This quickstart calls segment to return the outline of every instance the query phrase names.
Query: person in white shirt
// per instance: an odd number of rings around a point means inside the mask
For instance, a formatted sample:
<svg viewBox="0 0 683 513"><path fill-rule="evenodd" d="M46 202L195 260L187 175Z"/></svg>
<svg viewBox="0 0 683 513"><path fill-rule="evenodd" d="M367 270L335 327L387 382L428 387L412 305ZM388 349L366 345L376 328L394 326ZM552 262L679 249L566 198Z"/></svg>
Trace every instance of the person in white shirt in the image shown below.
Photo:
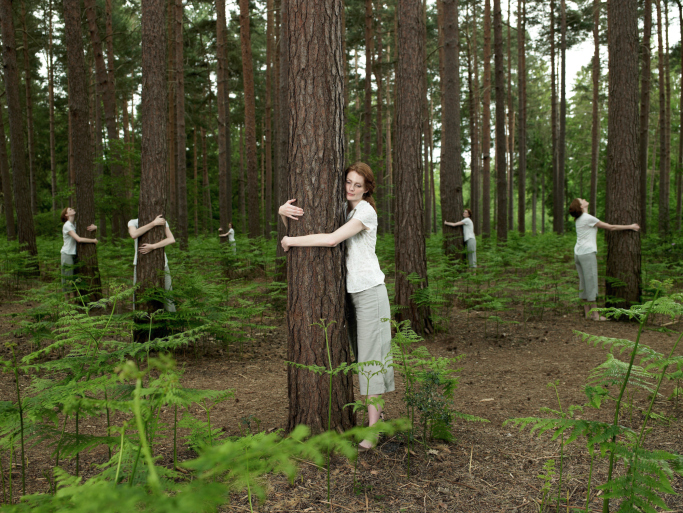
<svg viewBox="0 0 683 513"><path fill-rule="evenodd" d="M229 230L224 233L219 233L219 237L223 238L228 236L228 242L232 248L234 254L236 251L235 233L232 222L228 223ZM219 228L218 232L222 232L222 228Z"/></svg>
<svg viewBox="0 0 683 513"><path fill-rule="evenodd" d="M68 296L69 293L67 285L67 281L71 281L74 274L74 268L77 263L77 243L98 243L97 239L83 238L77 235L74 222L76 214L75 209L67 207L62 210L60 218L64 224L62 229L63 241L63 245L61 249L61 279L63 290ZM88 232L93 232L98 228L92 223L86 228Z"/></svg>
<svg viewBox="0 0 683 513"><path fill-rule="evenodd" d="M580 298L585 300L584 309L585 317L589 318L590 309L597 307L598 283L597 254L597 232L598 228L614 231L633 230L639 232L640 228L638 224L624 225L610 225L587 213L589 204L585 199L575 198L569 206L569 214L575 218L577 240L574 250L574 258L579 277ZM605 321L606 317L601 317L597 312L593 312L591 319L597 321Z"/></svg>
<svg viewBox="0 0 683 513"><path fill-rule="evenodd" d="M444 221L444 224L452 227L463 226L463 238L466 246L468 263L470 268L476 268L476 238L474 232L474 226L472 220L472 211L469 209L465 209L463 213L463 220L459 222L452 222Z"/></svg>
<svg viewBox="0 0 683 513"><path fill-rule="evenodd" d="M139 219L133 219L128 222L128 228L130 236L135 240L135 254L133 263L134 267L134 279L133 283L135 286L136 280L136 272L138 253L146 254L174 243L176 242L168 224L162 216L158 215L153 221L139 228ZM165 238L158 242L153 244L145 243L138 248L138 238L156 226L165 226ZM167 292L172 290L172 281L167 257L164 250L164 269L165 275L164 284L164 288ZM167 300L165 306L166 311L175 313L176 309L174 304L171 300ZM134 297L134 309L135 307L135 295Z"/></svg>
<svg viewBox="0 0 683 513"><path fill-rule="evenodd" d="M373 399L395 389L391 352L391 323L381 321L391 317L388 295L384 280L375 251L378 223L376 209L372 196L375 186L374 177L369 165L357 161L346 170L347 222L331 234L315 234L297 237L284 237L281 242L286 253L291 247L334 247L346 240L346 288L354 308L355 316L349 323L350 338L357 362L380 361L384 363L384 370L377 366L365 366L359 374L361 394ZM286 226L288 218L295 220L304 213L302 209L292 205L293 198L280 207L279 212ZM369 404L368 411L369 426L374 425L382 416L381 408ZM365 451L374 448L377 441L363 440L358 449Z"/></svg>

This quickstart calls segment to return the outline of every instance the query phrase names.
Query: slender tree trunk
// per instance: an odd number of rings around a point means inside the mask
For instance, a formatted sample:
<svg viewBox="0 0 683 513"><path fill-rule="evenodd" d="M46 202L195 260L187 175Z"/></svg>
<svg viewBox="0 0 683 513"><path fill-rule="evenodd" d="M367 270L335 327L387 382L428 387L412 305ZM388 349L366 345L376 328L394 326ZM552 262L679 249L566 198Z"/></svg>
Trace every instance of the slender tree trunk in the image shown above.
<svg viewBox="0 0 683 513"><path fill-rule="evenodd" d="M650 81L651 71L651 43L652 21L652 0L644 0L644 23L643 36L641 44L641 71L640 78L641 82L640 99L639 144L639 160L641 191L641 215L640 224L642 232L647 234L647 182L648 160L649 132L650 97L651 85ZM594 102L597 103L597 91L594 91ZM597 37L597 26L594 30L594 39ZM594 76L594 89L597 80ZM598 55L597 42L596 43L596 55ZM597 109L594 105L594 117ZM594 1L599 5L599 0ZM596 19L600 15L596 14Z"/></svg>
<svg viewBox="0 0 683 513"><path fill-rule="evenodd" d="M358 90L358 86L356 89L356 103L357 118L354 143L355 159L353 159L357 162L361 160L361 124L360 120L362 115L360 99ZM358 53L357 49L354 53L354 73L357 80L359 76L358 69Z"/></svg>
<svg viewBox="0 0 683 513"><path fill-rule="evenodd" d="M507 198L506 154L505 119L505 83L502 28L502 13L500 0L494 0L494 36L496 107L496 166L497 184L496 188L497 202L497 240L502 242L507 240Z"/></svg>
<svg viewBox="0 0 683 513"><path fill-rule="evenodd" d="M524 234L526 230L526 169L527 165L526 158L526 135L527 113L526 82L526 49L525 45L526 35L526 0L518 0L518 31L517 35L518 51L518 84L519 118L519 131L518 142L519 146L518 169L518 230L520 234Z"/></svg>
<svg viewBox="0 0 683 513"><path fill-rule="evenodd" d="M277 207L289 199L297 199L289 197L288 185L289 181L289 120L290 116L289 105L289 61L288 10L289 0L284 0L280 2L281 8L279 12L281 19L280 27L279 50L280 62L277 93L278 99L278 116L277 139L278 153L277 171L278 181L277 186L280 198ZM277 222L278 232L276 255L278 259L278 265L276 275L277 281L286 281L287 268L284 250L279 242L287 234L285 225L281 222ZM343 50L343 56L345 76L348 81L348 70L346 66L346 54ZM348 91L344 92L345 107L348 108ZM342 26L344 22L344 12L342 7Z"/></svg>
<svg viewBox="0 0 683 513"><path fill-rule="evenodd" d="M133 113L129 114L128 109L128 100L124 95L123 104L123 119L124 139L127 155L127 164L124 172L125 176L126 202L126 211L124 220L131 216L132 197L133 189L133 173L132 154L134 150L132 125L131 118Z"/></svg>
<svg viewBox="0 0 683 513"><path fill-rule="evenodd" d="M476 4L473 5L472 29L471 36L468 29L467 36L468 50L467 54L468 58L468 77L469 119L469 123L471 143L471 151L470 206L473 212L473 221L475 233L480 233L481 220L480 219L480 176L479 161L480 157L479 136L479 91L477 61L477 51L476 47L477 35Z"/></svg>
<svg viewBox="0 0 683 513"><path fill-rule="evenodd" d="M213 218L211 194L208 170L208 158L206 136L206 132L204 127L201 127L200 133L202 144L202 152L203 184L204 198L205 220L205 232L211 235L213 231L212 222Z"/></svg>
<svg viewBox="0 0 683 513"><path fill-rule="evenodd" d="M376 181L379 186L376 190L376 198L377 204L381 210L380 214L386 214L383 210L384 199L385 193L384 152L383 129L384 125L383 116L383 72L382 68L383 62L383 31L382 23L383 1L379 0L376 9L378 22L377 41L377 56L375 64L373 68L375 76L377 87L376 122L376 162L374 166L376 177ZM380 233L384 233L383 224L379 223Z"/></svg>
<svg viewBox="0 0 683 513"><path fill-rule="evenodd" d="M550 0L550 36L551 70L551 128L552 150L552 178L553 216L553 229L556 233L560 233L560 229L559 225L562 218L561 207L561 199L559 195L560 186L559 183L558 155L559 151L558 144L557 96L556 81L555 36L555 0Z"/></svg>
<svg viewBox="0 0 683 513"><path fill-rule="evenodd" d="M102 115L102 93L96 81L93 86L91 81L92 103L91 120L94 116L94 121L91 125L94 130L94 157L96 161L96 172L95 176L98 183L96 189L103 197L106 193L103 186L104 180L103 150ZM106 217L104 209L99 209L98 237L104 240L107 238L106 221ZM112 227L112 232L116 235L116 223Z"/></svg>
<svg viewBox="0 0 683 513"><path fill-rule="evenodd" d="M420 121L422 114L425 65L423 58L424 26L422 8L419 2L408 0L398 0L396 13L398 24L398 57L396 69L396 124L397 134L395 205L395 244L401 251L396 251L396 304L403 307L398 313L399 320L409 319L416 333L430 333L432 329L430 307L418 305L413 298L415 291L427 287L426 256L424 226L422 221L423 209L421 190L422 165L420 152L421 132ZM414 272L422 281L418 283L408 281L407 276Z"/></svg>
<svg viewBox="0 0 683 513"><path fill-rule="evenodd" d="M600 8L600 0L594 0L593 9L593 26L594 54L592 64L592 81L593 85L592 110L592 137L591 170L590 203L589 210L591 215L596 216L598 169L599 163L600 127L599 104L600 58L599 50ZM643 73L647 72L647 78L643 85L643 91L646 95L647 107L641 107L645 113L645 154L644 170L641 168L642 176L646 181L647 161L647 111L649 111L649 39L647 9L652 0L645 0L646 8L646 14L645 18L646 28L643 44ZM647 53L647 67L645 67L645 53ZM641 115L641 138L642 136L642 124L643 120ZM641 79L645 80L644 74ZM651 23L651 12L649 17Z"/></svg>
<svg viewBox="0 0 683 513"><path fill-rule="evenodd" d="M7 237L8 241L16 240L16 230L15 226L12 187L10 176L9 164L6 146L6 141L3 108L0 103L0 175L2 186L4 211L6 223Z"/></svg>
<svg viewBox="0 0 683 513"><path fill-rule="evenodd" d="M175 0L168 0L167 11L167 35L168 47L167 51L168 63L167 67L168 79L168 96L167 141L169 180L167 183L168 191L168 202L169 220L174 229L177 223L178 204L177 185L177 165L176 161L177 153L177 136L176 131L177 127L175 102L176 98L175 86L176 78L175 68L176 64L175 55Z"/></svg>
<svg viewBox="0 0 683 513"><path fill-rule="evenodd" d="M443 156L441 160L440 173L440 193L442 220L454 222L460 219L463 209L461 154L459 73L459 37L458 14L458 0L443 0L444 38L444 89L445 93L443 119L445 137L442 143ZM443 231L444 236L443 240L445 254L451 256L464 256L463 250L464 244L461 227L444 226Z"/></svg>
<svg viewBox="0 0 683 513"><path fill-rule="evenodd" d="M566 15L566 0L561 0L561 63L560 120L559 140L558 149L558 193L559 207L557 211L559 216L558 223L558 233L564 233L565 203L565 172L566 150L566 112L567 108L566 93L566 32L567 28Z"/></svg>
<svg viewBox="0 0 683 513"><path fill-rule="evenodd" d="M681 230L681 220L683 216L683 141L683 133L679 129L679 142L678 157L676 173L676 194L677 198L676 205L676 228L679 233ZM681 74L679 107L680 117L679 127L683 127L683 72ZM681 29L681 39L683 42L683 7L680 0L677 1L679 12L679 26ZM681 52L681 68L683 71L683 52Z"/></svg>
<svg viewBox="0 0 683 513"><path fill-rule="evenodd" d="M266 44L266 98L265 121L265 202L264 219L265 235L267 239L270 239L270 235L273 228L272 224L273 220L273 176L272 153L272 75L272 68L273 52L272 48L273 30L273 15L272 8L273 0L267 0L267 21Z"/></svg>
<svg viewBox="0 0 683 513"><path fill-rule="evenodd" d="M393 194L393 162L392 133L392 120L391 111L387 111L386 128L387 137L386 144L386 163L384 207L385 219L380 221L384 226L384 232L387 233L391 231L391 218L393 211L391 203L391 198ZM389 86L389 80L387 80L387 89L386 93L387 99L387 105L391 105L391 98ZM389 50L389 56L392 54Z"/></svg>
<svg viewBox="0 0 683 513"><path fill-rule="evenodd" d="M654 192L654 184L656 180L657 158L656 145L658 141L658 128L655 128L655 132L654 137L652 141L651 156L652 154L652 166L650 174L648 198L647 211L647 216L651 222L652 218L652 208Z"/></svg>
<svg viewBox="0 0 683 513"><path fill-rule="evenodd" d="M665 123L666 134L665 141L665 167L666 189L666 197L665 201L667 217L666 218L666 230L668 235L670 232L670 188L671 166L671 82L670 65L669 28L669 13L668 0L664 0L665 12L665 72L666 90Z"/></svg>
<svg viewBox="0 0 683 513"><path fill-rule="evenodd" d="M248 232L250 239L260 235L259 223L258 172L256 149L256 122L253 66L249 22L250 18L249 11L249 0L239 0L240 12L240 35L243 70L245 117L245 125L247 168L248 224Z"/></svg>
<svg viewBox="0 0 683 513"><path fill-rule="evenodd" d="M27 250L31 256L37 256L37 250L31 206L30 186L26 168L26 151L24 143L24 135L23 116L19 96L19 76L17 62L17 52L11 0L0 0L0 25L2 33L4 81L7 98L10 135L11 165L13 175L14 197L16 202L18 237L21 248Z"/></svg>
<svg viewBox="0 0 683 513"><path fill-rule="evenodd" d="M194 226L195 238L198 238L199 234L198 204L198 166L197 143L197 129L195 125L193 132L193 159L194 181Z"/></svg>
<svg viewBox="0 0 683 513"><path fill-rule="evenodd" d="M483 95L482 136L482 155L483 159L482 174L482 231L484 238L490 237L491 227L491 200L490 185L491 171L490 167L491 161L491 157L490 153L491 147L491 114L490 110L491 100L491 9L490 4L491 0L485 0L485 5L483 26L484 34Z"/></svg>
<svg viewBox="0 0 683 513"><path fill-rule="evenodd" d="M246 192L245 194L246 186L244 159L244 144L243 129L240 125L239 141L240 171L239 203L242 233L246 233Z"/></svg>
<svg viewBox="0 0 683 513"><path fill-rule="evenodd" d="M183 251L188 249L188 215L187 192L187 163L186 148L187 142L185 118L184 58L183 45L183 7L182 0L175 0L175 46L176 104L177 141L176 145L177 155L176 159L177 167L178 222L180 247Z"/></svg>
<svg viewBox="0 0 683 513"><path fill-rule="evenodd" d="M28 146L27 151L29 171L31 202L31 210L34 215L38 213L37 192L37 179L35 165L35 138L33 120L32 88L30 58L28 40L28 30L26 20L26 8L25 1L22 1L21 7L22 11L23 54L24 68L25 102L26 106L27 130L26 129Z"/></svg>
<svg viewBox="0 0 683 513"><path fill-rule="evenodd" d="M655 0L657 12L658 48L659 101L659 205L658 225L660 237L668 237L668 194L666 170L666 136L667 132L666 127L666 94L664 62L665 62L664 51L662 15L661 4L662 0Z"/></svg>
<svg viewBox="0 0 683 513"><path fill-rule="evenodd" d="M77 233L87 235L87 227L95 221L94 185L92 143L89 119L89 98L81 29L81 10L79 0L64 0L64 25L67 56L68 92L69 110L72 116L74 155L74 166L76 178L77 215L76 220ZM96 245L91 243L78 243L77 253L82 266L79 270L79 275L87 280L79 288L88 295L88 300L95 301L101 297L101 285L97 257Z"/></svg>
<svg viewBox="0 0 683 513"><path fill-rule="evenodd" d="M374 159L371 159L372 115L372 89L371 85L374 50L374 30L373 9L372 0L365 0L365 45L366 45L365 58L364 106L363 127L362 159L371 166L374 164Z"/></svg>
<svg viewBox="0 0 683 513"><path fill-rule="evenodd" d="M508 230L514 230L514 199L513 195L514 183L514 178L513 174L514 166L514 145L515 123L514 108L512 92L512 46L511 31L512 27L511 8L511 0L508 0L507 41L507 110L508 132L507 142L508 162L507 168L508 172L507 182L508 202Z"/></svg>
<svg viewBox="0 0 683 513"><path fill-rule="evenodd" d="M54 84L53 41L53 23L52 0L49 0L49 25L48 48L48 90L49 104L50 156L51 178L52 205L52 209L56 216L58 210L57 199L56 153L55 130L54 101ZM14 220L12 214L12 231L14 231ZM4 188L3 191L9 191Z"/></svg>
<svg viewBox="0 0 683 513"><path fill-rule="evenodd" d="M640 175L638 153L638 24L637 2L630 0L610 0L608 16L610 23L609 56L608 149L606 194L606 218L610 224L630 224L640 220ZM633 231L616 231L606 233L608 250L606 269L607 280L606 293L607 298L618 298L613 302L626 309L636 302L640 302L641 266L640 234Z"/></svg>
<svg viewBox="0 0 683 513"><path fill-rule="evenodd" d="M218 159L219 175L219 202L220 228L227 233L229 220L227 190L226 183L228 159L227 151L229 127L226 121L227 104L225 83L228 78L227 67L226 36L226 21L225 0L216 0L217 21L216 19L217 43L217 99L218 121L218 147L219 155Z"/></svg>
<svg viewBox="0 0 683 513"><path fill-rule="evenodd" d="M289 51L289 102L292 107L288 121L291 135L289 157L289 196L296 199L299 206L317 214L304 217L288 226L290 235L331 232L340 226L345 216L343 130L344 80L342 59L341 0L323 0L314 3L309 0L290 0L286 17ZM351 358L344 322L345 294L345 265L343 248L339 246L335 248L293 248L288 255L289 292L288 297L288 359L299 364L337 367ZM315 433L331 429L347 429L354 424L353 414L346 405L353 400L352 376L339 373L333 378L332 403L328 402L328 377L290 366L288 371L289 413L288 429L306 423ZM326 337L318 324L321 319L329 324ZM331 408L331 426L328 421L328 408ZM327 354L331 354L331 364L327 360Z"/></svg>

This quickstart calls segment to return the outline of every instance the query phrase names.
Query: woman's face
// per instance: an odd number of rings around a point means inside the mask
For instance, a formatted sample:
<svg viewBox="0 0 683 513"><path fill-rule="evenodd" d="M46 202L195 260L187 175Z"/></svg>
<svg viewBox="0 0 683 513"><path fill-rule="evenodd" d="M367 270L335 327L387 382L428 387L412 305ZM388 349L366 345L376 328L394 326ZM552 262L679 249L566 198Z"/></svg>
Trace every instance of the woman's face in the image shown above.
<svg viewBox="0 0 683 513"><path fill-rule="evenodd" d="M469 218L470 216L468 211L466 210L464 211L463 212L463 218Z"/></svg>
<svg viewBox="0 0 683 513"><path fill-rule="evenodd" d="M367 191L364 178L361 175L354 171L350 171L346 176L346 197L347 201L358 201L362 200L363 196Z"/></svg>
<svg viewBox="0 0 683 513"><path fill-rule="evenodd" d="M76 213L75 209L71 208L68 208L66 213L67 217L75 216L76 214Z"/></svg>
<svg viewBox="0 0 683 513"><path fill-rule="evenodd" d="M586 210L588 208L589 204L589 202L584 199L580 198L579 199L581 204L581 208L584 210Z"/></svg>

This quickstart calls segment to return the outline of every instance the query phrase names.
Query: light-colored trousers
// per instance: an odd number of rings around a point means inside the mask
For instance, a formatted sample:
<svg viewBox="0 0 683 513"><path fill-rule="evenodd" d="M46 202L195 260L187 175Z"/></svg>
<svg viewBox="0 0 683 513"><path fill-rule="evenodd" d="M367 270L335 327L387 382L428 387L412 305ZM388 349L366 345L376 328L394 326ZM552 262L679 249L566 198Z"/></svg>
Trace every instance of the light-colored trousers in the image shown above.
<svg viewBox="0 0 683 513"><path fill-rule="evenodd" d="M596 252L580 255L575 255L575 263L579 277L579 288L580 290L579 297L590 302L596 301L598 290L598 272Z"/></svg>
<svg viewBox="0 0 683 513"><path fill-rule="evenodd" d="M466 246L468 264L470 268L477 268L476 255L476 238L472 237L465 242Z"/></svg>
<svg viewBox="0 0 683 513"><path fill-rule="evenodd" d="M167 264L164 268L164 289L167 291L172 291L172 280L169 267ZM170 300L165 301L165 307L166 311L171 312L177 312L174 303ZM133 285L135 285L137 280L136 278L137 274L137 267L135 264L134 268ZM136 299L134 293L133 300L133 309L135 309Z"/></svg>
<svg viewBox="0 0 683 513"><path fill-rule="evenodd" d="M77 256L68 254L60 253L61 257L61 280L63 292L71 292L70 286L67 282L72 280L75 273L75 266L77 263Z"/></svg>

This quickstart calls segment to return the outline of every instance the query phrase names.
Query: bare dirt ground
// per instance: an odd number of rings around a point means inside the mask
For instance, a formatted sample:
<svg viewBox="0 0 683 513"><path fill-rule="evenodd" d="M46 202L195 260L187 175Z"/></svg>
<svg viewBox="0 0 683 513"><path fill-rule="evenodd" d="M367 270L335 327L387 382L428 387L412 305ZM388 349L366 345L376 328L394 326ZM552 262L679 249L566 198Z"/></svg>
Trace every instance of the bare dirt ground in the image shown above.
<svg viewBox="0 0 683 513"><path fill-rule="evenodd" d="M498 338L492 324L484 337L484 316L469 315L456 307L451 310L449 331L427 339L425 345L433 355L448 356L465 353L455 403L456 410L486 418L489 424L456 422L453 431L457 441L450 444L433 442L430 454L415 446L408 476L406 447L396 438L383 439L376 450L359 456L357 488L353 488L353 464L337 456L332 461L332 511L373 512L425 511L538 513L543 482L538 477L546 461L553 458L559 468L560 445L548 435L534 436L502 422L514 417L541 416L540 407L558 408L555 391L546 384L557 381L562 408L587 402L583 390L590 371L605 360L606 350L587 345L574 335L573 330L635 340L637 326L627 323L586 321L577 313L566 315L546 314L545 318L518 325L501 325ZM211 347L196 359L192 353L175 355L185 370L183 385L199 388L235 389L235 398L215 407L211 421L230 435L238 435L249 429L271 430L287 426L286 331L281 320L270 320L276 330L259 332L245 346L242 356ZM256 512L308 512L331 511L326 494L325 472L311 463L301 462L300 474L292 485L283 476L269 476L267 501L253 505ZM653 424L645 443L646 448L683 453L683 405L665 399L672 393L673 383L665 383L654 409L671 420ZM590 458L585 446L580 440L565 448L563 495L570 505L563 503L560 512L584 507ZM27 486L29 493L49 490L45 474L54 463L47 449L36 446L28 451ZM639 427L648 396L637 391L632 398L632 409L626 408L621 423ZM642 342L661 352L670 350L676 338L652 331L643 333ZM389 419L405 414L402 399L403 382L398 378L397 391L385 397ZM104 448L81 456L81 471L86 477L94 472L94 466L107 460ZM8 315L23 308L6 303L0 307L1 333L11 330L17 321ZM5 400L16 398L11 375L0 375L0 397ZM613 416L613 403L609 402L599 411L586 409L585 418L609 421ZM172 440L163 440L154 451L162 456L161 464L172 463ZM250 511L246 493L234 496L226 511ZM604 458L597 458L592 483L603 484L608 469ZM104 433L105 420L92 418L82 424L84 432ZM683 512L683 498L669 495L663 498L671 510ZM600 496L590 503L590 511L602 511ZM20 467L13 467L15 493L20 482ZM59 462L68 472L75 473L75 461ZM673 482L674 489L683 492L683 479L677 475ZM509 312L501 317L521 321L521 312ZM194 456L188 449L178 455L185 460ZM668 328L683 330L681 323ZM554 500L548 511L555 511ZM6 455L2 455L6 470Z"/></svg>

